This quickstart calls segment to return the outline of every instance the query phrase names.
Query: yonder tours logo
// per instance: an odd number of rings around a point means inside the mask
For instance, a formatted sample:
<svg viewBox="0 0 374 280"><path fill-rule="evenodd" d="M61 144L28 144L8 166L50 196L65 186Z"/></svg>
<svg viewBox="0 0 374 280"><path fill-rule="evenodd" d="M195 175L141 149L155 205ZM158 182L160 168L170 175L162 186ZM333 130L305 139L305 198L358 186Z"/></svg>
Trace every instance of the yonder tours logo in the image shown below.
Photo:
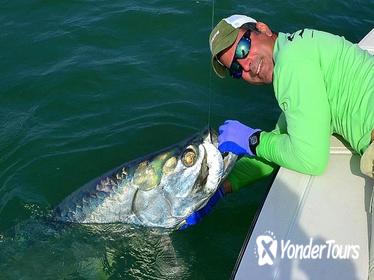
<svg viewBox="0 0 374 280"><path fill-rule="evenodd" d="M358 259L359 257L360 245L347 244L343 245L338 243L334 240L327 240L322 243L317 244L313 238L310 238L308 244L296 244L289 240L278 240L272 231L266 231L263 235L259 235L256 239L255 255L258 259L258 266L273 265L277 258L284 259L326 259Z"/></svg>

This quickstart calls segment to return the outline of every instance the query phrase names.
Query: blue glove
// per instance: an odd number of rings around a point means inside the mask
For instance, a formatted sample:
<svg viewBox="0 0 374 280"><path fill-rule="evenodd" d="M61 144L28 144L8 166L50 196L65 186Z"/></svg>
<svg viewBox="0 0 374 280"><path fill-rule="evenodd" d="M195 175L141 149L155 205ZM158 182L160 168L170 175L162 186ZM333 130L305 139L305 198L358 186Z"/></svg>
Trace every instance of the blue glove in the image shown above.
<svg viewBox="0 0 374 280"><path fill-rule="evenodd" d="M253 129L243 124L238 121L232 120L226 120L224 124L219 127L218 148L221 153L231 152L239 156L245 156L243 155L252 156L256 156L251 150L249 146L249 138L255 133L262 130L258 129Z"/></svg>
<svg viewBox="0 0 374 280"><path fill-rule="evenodd" d="M183 230L187 228L200 222L202 218L208 214L212 209L213 207L219 200L221 198L225 195L224 194L223 186L220 186L210 199L208 201L206 205L202 208L196 211L186 218L185 222L187 222L179 228L179 230Z"/></svg>

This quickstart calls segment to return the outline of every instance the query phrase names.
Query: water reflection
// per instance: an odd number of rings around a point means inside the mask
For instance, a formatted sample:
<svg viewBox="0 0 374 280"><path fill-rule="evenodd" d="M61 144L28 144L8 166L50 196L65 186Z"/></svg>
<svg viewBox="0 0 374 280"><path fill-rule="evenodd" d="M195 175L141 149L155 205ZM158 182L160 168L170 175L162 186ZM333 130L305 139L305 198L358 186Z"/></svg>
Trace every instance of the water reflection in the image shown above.
<svg viewBox="0 0 374 280"><path fill-rule="evenodd" d="M185 276L187 267L173 246L173 242L170 232L157 229L136 228L121 224L101 225L71 225L51 223L41 219L34 218L18 225L5 234L0 243L0 268L5 279L57 278L69 279L73 278L96 279L120 278L133 279L181 279Z"/></svg>

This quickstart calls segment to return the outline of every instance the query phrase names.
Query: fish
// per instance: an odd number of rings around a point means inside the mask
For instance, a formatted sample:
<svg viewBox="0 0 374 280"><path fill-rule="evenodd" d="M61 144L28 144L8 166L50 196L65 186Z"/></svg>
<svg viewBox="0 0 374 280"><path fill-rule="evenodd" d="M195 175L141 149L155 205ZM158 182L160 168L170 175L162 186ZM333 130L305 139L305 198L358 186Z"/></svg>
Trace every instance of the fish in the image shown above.
<svg viewBox="0 0 374 280"><path fill-rule="evenodd" d="M53 220L61 222L91 224L114 223L122 223L148 227L153 227L171 229L178 229L186 224L186 218L196 211L204 207L234 166L238 156L231 153L222 154L219 150L217 133L212 128L208 127L185 140L159 151L128 162L87 183L64 199L53 211Z"/></svg>

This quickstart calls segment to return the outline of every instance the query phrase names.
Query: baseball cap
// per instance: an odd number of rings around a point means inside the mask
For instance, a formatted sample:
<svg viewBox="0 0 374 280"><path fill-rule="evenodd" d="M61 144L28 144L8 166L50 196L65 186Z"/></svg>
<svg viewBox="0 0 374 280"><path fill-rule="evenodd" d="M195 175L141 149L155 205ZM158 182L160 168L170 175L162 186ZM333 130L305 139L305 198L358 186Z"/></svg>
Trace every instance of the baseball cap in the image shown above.
<svg viewBox="0 0 374 280"><path fill-rule="evenodd" d="M226 75L226 67L218 61L217 56L220 52L231 46L235 41L239 32L240 27L247 23L256 23L257 21L250 17L243 15L232 15L232 16L222 19L214 28L210 34L209 39L209 43L212 56L211 60L212 66L215 72L220 78L224 78Z"/></svg>

